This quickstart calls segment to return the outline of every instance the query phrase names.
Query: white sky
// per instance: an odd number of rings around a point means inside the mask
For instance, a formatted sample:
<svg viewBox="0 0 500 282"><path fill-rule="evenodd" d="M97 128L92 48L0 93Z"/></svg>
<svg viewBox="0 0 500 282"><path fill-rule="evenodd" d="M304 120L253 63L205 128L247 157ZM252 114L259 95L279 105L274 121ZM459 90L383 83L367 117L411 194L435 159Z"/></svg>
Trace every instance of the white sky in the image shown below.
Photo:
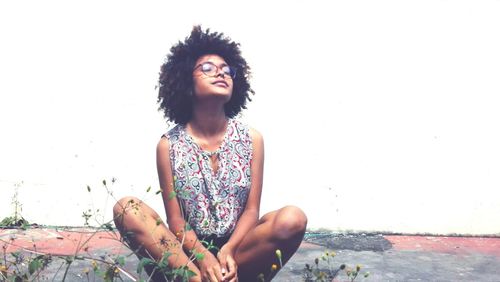
<svg viewBox="0 0 500 282"><path fill-rule="evenodd" d="M148 185L157 186L154 152L156 143L167 127L157 109L155 87L160 66L171 45L187 36L195 23L224 33L242 44L243 54L254 69L253 86L257 93L244 118L264 134L266 142L266 174L263 210L267 211L289 203L304 206L314 227L451 232L500 232L500 226L488 227L489 215L500 212L499 192L500 180L499 92L500 62L500 1L314 1L261 3L230 1L42 1L4 2L0 6L0 189L9 191L0 201L0 215L11 211L9 205L13 184L24 181L20 194L26 212L40 224L81 224L81 213L88 205L87 184L96 185L103 178L117 177L119 181L114 189L117 195L142 193ZM447 200L445 210L442 203L451 193L456 201ZM96 206L102 205L100 196L93 200ZM425 214L435 217L435 221L422 218ZM161 209L161 202L154 200L153 206ZM449 225L441 227L445 217Z"/></svg>

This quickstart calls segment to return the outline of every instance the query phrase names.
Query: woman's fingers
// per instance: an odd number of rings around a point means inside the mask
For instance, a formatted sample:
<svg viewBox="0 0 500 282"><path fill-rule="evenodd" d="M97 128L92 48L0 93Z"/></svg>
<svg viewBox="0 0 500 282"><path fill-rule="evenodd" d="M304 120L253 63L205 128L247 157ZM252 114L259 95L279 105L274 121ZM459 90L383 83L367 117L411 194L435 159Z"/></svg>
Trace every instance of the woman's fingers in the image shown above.
<svg viewBox="0 0 500 282"><path fill-rule="evenodd" d="M212 282L216 282L220 281L217 277L214 272L211 272L210 275L210 281Z"/></svg>
<svg viewBox="0 0 500 282"><path fill-rule="evenodd" d="M205 257L199 261L200 266L202 274L203 281L216 282L222 281L223 277L221 271L221 267L220 263L211 253L207 253Z"/></svg>
<svg viewBox="0 0 500 282"><path fill-rule="evenodd" d="M227 281L227 275L226 277L227 273L226 269L223 265L222 267L223 264L221 262L221 273L223 278L222 281Z"/></svg>
<svg viewBox="0 0 500 282"><path fill-rule="evenodd" d="M213 271L217 280L213 280L216 281L224 281L224 278L222 274L221 267L219 264L215 266L214 267Z"/></svg>
<svg viewBox="0 0 500 282"><path fill-rule="evenodd" d="M221 272L223 279L220 281L227 281L226 276L227 275L226 256L219 252L217 255L217 257L219 261L221 268Z"/></svg>
<svg viewBox="0 0 500 282"><path fill-rule="evenodd" d="M232 255L233 253L231 248L227 247L227 244L220 249L220 250L217 255L217 257L221 267L221 271L223 274L223 278L225 279L221 280L225 282L232 281L237 281L237 266L235 260L234 260Z"/></svg>
<svg viewBox="0 0 500 282"><path fill-rule="evenodd" d="M221 268L221 271L223 275L225 275L227 271L226 272L227 265L226 267L227 262L226 260L226 256L222 255L219 254L218 256L218 260L220 264Z"/></svg>
<svg viewBox="0 0 500 282"><path fill-rule="evenodd" d="M223 281L222 275L221 275L220 271L216 271L218 270L217 268L219 267L215 267L207 271L208 281L212 282L216 282Z"/></svg>
<svg viewBox="0 0 500 282"><path fill-rule="evenodd" d="M226 275L225 274L226 281L234 281L232 280L236 277L237 279L237 265L235 261L232 256L228 255L226 257L226 266L228 271Z"/></svg>

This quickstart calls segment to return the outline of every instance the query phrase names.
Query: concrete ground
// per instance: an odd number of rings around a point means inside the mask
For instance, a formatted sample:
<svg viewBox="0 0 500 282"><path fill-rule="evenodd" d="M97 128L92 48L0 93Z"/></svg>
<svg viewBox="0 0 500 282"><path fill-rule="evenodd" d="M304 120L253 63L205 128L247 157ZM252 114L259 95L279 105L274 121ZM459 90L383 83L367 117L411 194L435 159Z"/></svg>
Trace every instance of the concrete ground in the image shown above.
<svg viewBox="0 0 500 282"><path fill-rule="evenodd" d="M355 281L500 281L500 238L486 237L409 236L404 235L308 233L298 251L272 281L305 281L305 265L308 264L315 269L315 259L318 258L318 270L326 271L330 266L333 271L343 264L348 266L340 272L334 281L349 281L345 271L349 267L355 269L357 264L361 266L360 274ZM124 281L136 281L140 278L148 278L144 275L140 276L136 272L138 260L119 240L119 236L114 232L80 228L54 228L0 229L0 244L2 251L0 258L0 273L5 270L11 273L16 268L12 263L15 259L10 253L20 252L18 270L29 274L30 260L41 254L51 254L52 262L37 277L35 272L30 277L42 280L61 281L67 268L66 257L76 255L66 274L66 281L103 281L101 277L95 277L94 266L103 269L104 262L114 262L118 256L123 257L124 266L116 270ZM335 251L335 256L330 258L330 264L320 258L327 252ZM367 278L363 276L366 272L370 272Z"/></svg>

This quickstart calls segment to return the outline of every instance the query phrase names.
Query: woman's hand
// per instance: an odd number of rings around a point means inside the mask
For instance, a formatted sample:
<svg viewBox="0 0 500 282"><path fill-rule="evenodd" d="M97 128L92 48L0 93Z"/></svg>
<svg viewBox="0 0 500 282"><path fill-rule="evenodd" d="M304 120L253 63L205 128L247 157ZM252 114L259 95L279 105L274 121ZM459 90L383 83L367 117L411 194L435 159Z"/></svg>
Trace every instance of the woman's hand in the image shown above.
<svg viewBox="0 0 500 282"><path fill-rule="evenodd" d="M198 260L198 265L200 270L202 281L216 282L223 281L224 281L223 277L223 273L219 262L211 252L207 251L206 251L204 256L202 260Z"/></svg>
<svg viewBox="0 0 500 282"><path fill-rule="evenodd" d="M223 280L221 281L234 282L238 281L237 272L237 265L234 259L234 252L231 247L227 246L229 245L224 245L219 251L217 255L220 265L222 269Z"/></svg>

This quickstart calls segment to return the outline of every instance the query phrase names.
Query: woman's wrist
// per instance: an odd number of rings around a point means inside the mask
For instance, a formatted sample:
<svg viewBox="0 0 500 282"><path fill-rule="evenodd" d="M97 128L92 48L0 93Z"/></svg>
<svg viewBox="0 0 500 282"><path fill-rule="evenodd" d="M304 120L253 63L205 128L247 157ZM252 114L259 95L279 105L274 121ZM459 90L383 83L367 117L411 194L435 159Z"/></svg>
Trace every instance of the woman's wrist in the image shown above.
<svg viewBox="0 0 500 282"><path fill-rule="evenodd" d="M220 248L219 252L222 252L227 253L232 255L233 253L234 255L235 246L230 243L229 242L227 243Z"/></svg>
<svg viewBox="0 0 500 282"><path fill-rule="evenodd" d="M192 253L190 254L200 254L207 255L205 254L210 253L208 249L204 246L202 245L204 244L200 244L192 248L190 252Z"/></svg>

